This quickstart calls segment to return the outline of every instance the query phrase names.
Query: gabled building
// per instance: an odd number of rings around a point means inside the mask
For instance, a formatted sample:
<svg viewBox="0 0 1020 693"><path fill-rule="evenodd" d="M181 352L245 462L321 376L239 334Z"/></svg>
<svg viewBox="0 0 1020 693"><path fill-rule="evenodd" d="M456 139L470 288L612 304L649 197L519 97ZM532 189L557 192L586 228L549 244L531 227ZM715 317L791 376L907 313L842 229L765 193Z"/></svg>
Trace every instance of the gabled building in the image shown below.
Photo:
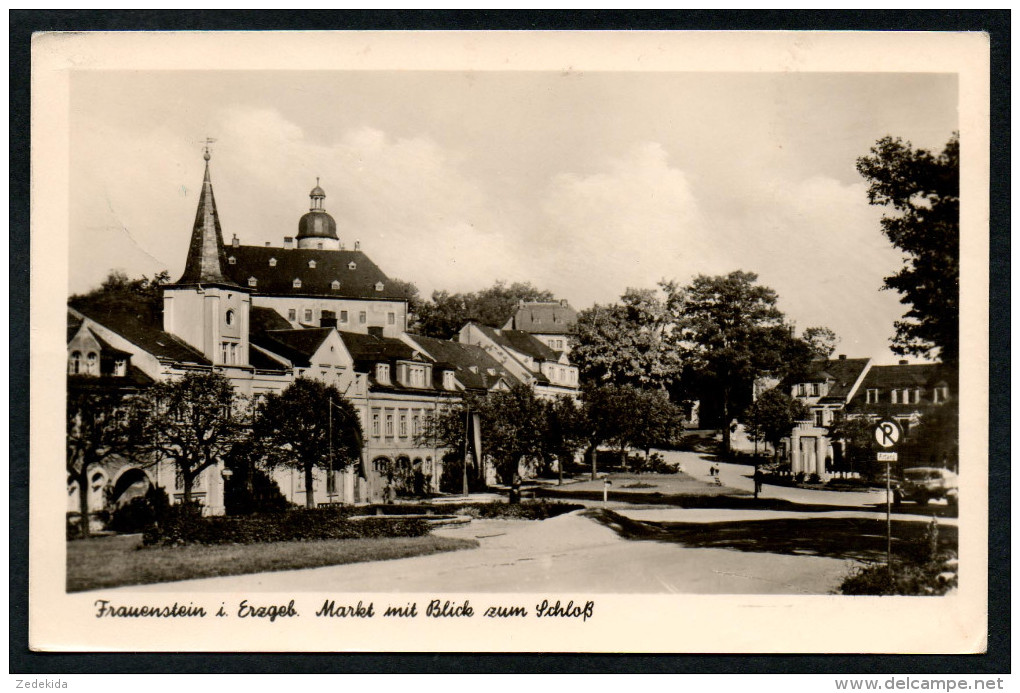
<svg viewBox="0 0 1020 693"><path fill-rule="evenodd" d="M480 346L416 335L404 335L405 342L420 350L438 363L452 367L456 388L461 391L483 394L494 391L507 390L520 381L485 350Z"/></svg>
<svg viewBox="0 0 1020 693"><path fill-rule="evenodd" d="M577 319L577 311L565 300L546 302L532 302L520 301L516 311L503 327L504 330L517 330L529 333L548 346L552 350L569 354L571 349L570 334Z"/></svg>
<svg viewBox="0 0 1020 693"><path fill-rule="evenodd" d="M504 368L522 383L532 386L539 397L550 399L562 396L579 397L578 368L572 364L565 352L554 350L530 333L520 330L496 329L470 321L459 331L458 342L479 346L489 353Z"/></svg>

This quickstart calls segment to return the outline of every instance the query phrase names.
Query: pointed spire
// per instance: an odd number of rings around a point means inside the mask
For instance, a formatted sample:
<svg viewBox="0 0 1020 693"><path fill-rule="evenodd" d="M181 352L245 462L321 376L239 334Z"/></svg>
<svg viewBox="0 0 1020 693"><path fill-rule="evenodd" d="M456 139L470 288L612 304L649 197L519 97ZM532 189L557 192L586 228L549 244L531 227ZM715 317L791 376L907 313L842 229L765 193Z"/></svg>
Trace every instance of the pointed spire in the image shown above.
<svg viewBox="0 0 1020 693"><path fill-rule="evenodd" d="M209 167L210 154L207 145L203 155L206 163L203 184L184 272L177 284L214 283L235 285L225 274L226 258L221 229L214 198Z"/></svg>

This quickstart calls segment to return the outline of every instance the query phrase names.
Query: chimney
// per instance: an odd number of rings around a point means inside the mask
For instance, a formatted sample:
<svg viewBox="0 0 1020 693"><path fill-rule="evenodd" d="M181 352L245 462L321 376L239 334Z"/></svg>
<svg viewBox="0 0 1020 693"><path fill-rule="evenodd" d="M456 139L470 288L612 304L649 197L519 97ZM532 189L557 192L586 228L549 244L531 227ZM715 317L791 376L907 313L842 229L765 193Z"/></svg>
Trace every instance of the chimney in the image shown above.
<svg viewBox="0 0 1020 693"><path fill-rule="evenodd" d="M566 307L567 305L567 300L565 299L561 299L559 302L561 307Z"/></svg>
<svg viewBox="0 0 1020 693"><path fill-rule="evenodd" d="M265 243L265 247L271 247L271 243L270 241L266 241Z"/></svg>
<svg viewBox="0 0 1020 693"><path fill-rule="evenodd" d="M236 234L233 234L231 242L231 246L235 248L239 247L239 240Z"/></svg>
<svg viewBox="0 0 1020 693"><path fill-rule="evenodd" d="M899 360L898 365L899 365L903 366L908 365L908 360L904 359L900 359L902 360Z"/></svg>
<svg viewBox="0 0 1020 693"><path fill-rule="evenodd" d="M383 337L383 326L368 326L367 330L369 335L379 338Z"/></svg>
<svg viewBox="0 0 1020 693"><path fill-rule="evenodd" d="M838 359L841 360L846 360L847 357L846 354L839 354Z"/></svg>
<svg viewBox="0 0 1020 693"><path fill-rule="evenodd" d="M355 240L354 246L354 250L356 251L360 251L360 240Z"/></svg>
<svg viewBox="0 0 1020 693"><path fill-rule="evenodd" d="M284 239L284 249L292 249L294 246L294 237L286 236Z"/></svg>
<svg viewBox="0 0 1020 693"><path fill-rule="evenodd" d="M320 319L320 327L328 327L337 328L337 319L335 311L323 310Z"/></svg>

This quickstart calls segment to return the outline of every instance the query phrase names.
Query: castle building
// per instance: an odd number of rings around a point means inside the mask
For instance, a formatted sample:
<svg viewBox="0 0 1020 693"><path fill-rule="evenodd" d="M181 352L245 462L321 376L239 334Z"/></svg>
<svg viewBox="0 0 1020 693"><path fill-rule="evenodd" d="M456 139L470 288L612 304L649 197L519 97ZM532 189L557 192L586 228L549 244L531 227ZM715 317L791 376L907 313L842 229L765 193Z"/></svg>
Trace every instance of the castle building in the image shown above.
<svg viewBox="0 0 1020 693"><path fill-rule="evenodd" d="M529 302L521 300L516 311L502 328L506 330L520 330L532 335L556 352L563 352L569 356L571 350L570 335L577 318L577 311L564 299L559 301L545 302Z"/></svg>
<svg viewBox="0 0 1020 693"><path fill-rule="evenodd" d="M241 245L236 235L225 245L206 153L204 177L183 273L177 281L163 288L163 329L129 315L86 313L68 308L68 389L104 386L137 393L157 381L179 377L190 372L219 372L228 378L236 392L255 401L284 389L302 376L335 386L359 413L363 432L362 466L337 470L317 470L312 489L306 488L304 474L292 469L274 469L272 475L288 500L303 506L310 493L316 503L378 501L408 490L415 479L420 491L438 490L445 450L427 446L420 437L426 418L455 403L466 390L506 389L516 378L479 347L423 338L417 341L406 335L407 300L398 288L359 247L347 251L337 233L337 224L324 208L325 193L318 184L311 190L311 209L299 219L297 239L286 237L282 247ZM184 497L172 460L122 460L113 461L93 479L89 506L100 509L106 488L114 485L113 503L138 495L152 484L164 487L175 502ZM224 512L225 467L222 461L199 474L192 494L212 515ZM77 489L69 486L69 512L77 508Z"/></svg>

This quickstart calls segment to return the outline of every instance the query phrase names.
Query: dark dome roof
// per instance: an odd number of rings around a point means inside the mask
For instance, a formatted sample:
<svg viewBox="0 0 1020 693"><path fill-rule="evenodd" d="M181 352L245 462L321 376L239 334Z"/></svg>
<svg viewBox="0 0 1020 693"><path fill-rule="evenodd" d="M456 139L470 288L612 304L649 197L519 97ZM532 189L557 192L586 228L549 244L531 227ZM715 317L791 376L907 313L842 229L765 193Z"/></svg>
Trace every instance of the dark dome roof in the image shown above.
<svg viewBox="0 0 1020 693"><path fill-rule="evenodd" d="M325 193L323 189L317 185L310 191L310 197L325 197Z"/></svg>
<svg viewBox="0 0 1020 693"><path fill-rule="evenodd" d="M315 210L307 213L302 216L299 222L299 227L297 237L298 240L311 237L321 238L338 239L336 228L336 223L332 216L326 212L321 210Z"/></svg>

